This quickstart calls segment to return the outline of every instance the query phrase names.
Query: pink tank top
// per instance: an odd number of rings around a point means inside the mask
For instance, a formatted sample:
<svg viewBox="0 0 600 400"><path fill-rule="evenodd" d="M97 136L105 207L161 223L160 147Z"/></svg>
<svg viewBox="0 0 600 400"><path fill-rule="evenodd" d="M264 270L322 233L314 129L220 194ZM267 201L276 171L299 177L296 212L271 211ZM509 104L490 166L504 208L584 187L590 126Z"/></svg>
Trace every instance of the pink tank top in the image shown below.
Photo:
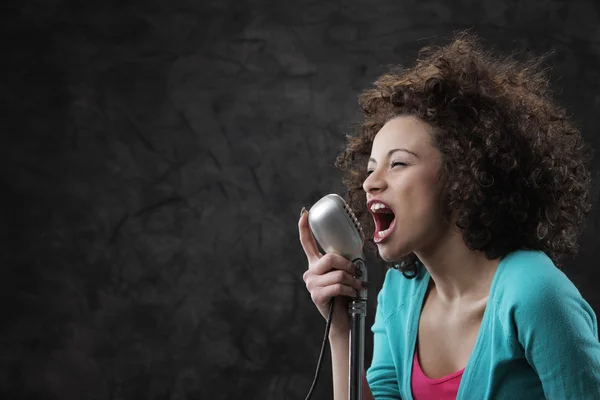
<svg viewBox="0 0 600 400"><path fill-rule="evenodd" d="M415 353L413 361L411 387L414 400L455 400L456 398L459 386L464 369L437 379L429 379L423 372L419 364L417 351L415 348Z"/></svg>

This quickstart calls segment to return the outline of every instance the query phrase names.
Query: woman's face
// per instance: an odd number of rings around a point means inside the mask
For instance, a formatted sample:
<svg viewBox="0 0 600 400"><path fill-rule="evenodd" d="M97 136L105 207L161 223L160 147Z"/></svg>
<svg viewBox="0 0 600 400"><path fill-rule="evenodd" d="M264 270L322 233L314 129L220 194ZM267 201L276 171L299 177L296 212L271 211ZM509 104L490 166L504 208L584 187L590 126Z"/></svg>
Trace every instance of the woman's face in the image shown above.
<svg viewBox="0 0 600 400"><path fill-rule="evenodd" d="M416 117L402 116L388 121L375 136L367 168L370 173L362 185L366 193L368 210L372 213L376 225L374 238L381 256L385 261L392 262L412 252L427 251L447 230L449 225L443 218L440 206L441 185L438 181L438 174L441 163L441 154L431 143L431 127ZM384 206L378 204L380 200Z"/></svg>

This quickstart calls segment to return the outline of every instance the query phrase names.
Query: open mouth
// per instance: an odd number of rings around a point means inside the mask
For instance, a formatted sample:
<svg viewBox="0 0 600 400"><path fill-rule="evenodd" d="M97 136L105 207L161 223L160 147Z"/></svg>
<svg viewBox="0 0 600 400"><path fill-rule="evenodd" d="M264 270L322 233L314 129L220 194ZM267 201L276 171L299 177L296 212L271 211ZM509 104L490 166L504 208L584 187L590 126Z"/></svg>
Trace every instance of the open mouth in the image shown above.
<svg viewBox="0 0 600 400"><path fill-rule="evenodd" d="M375 225L375 229L374 240L377 244L382 241L391 233L393 228L395 225L395 215L391 209L386 205L380 202L373 202L369 208L374 219Z"/></svg>

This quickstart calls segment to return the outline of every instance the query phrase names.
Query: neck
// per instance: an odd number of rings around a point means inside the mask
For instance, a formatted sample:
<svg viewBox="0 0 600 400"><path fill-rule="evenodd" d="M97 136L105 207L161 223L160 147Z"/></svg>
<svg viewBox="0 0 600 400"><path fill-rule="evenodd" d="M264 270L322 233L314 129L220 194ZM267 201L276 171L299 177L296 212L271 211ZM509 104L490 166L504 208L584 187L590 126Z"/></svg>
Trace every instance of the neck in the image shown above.
<svg viewBox="0 0 600 400"><path fill-rule="evenodd" d="M471 250L465 244L461 233L453 228L450 233L442 238L433 246L434 250L415 252L431 276L437 294L441 300L449 303L459 300L477 300L487 297L494 274L501 259L488 260L483 252Z"/></svg>

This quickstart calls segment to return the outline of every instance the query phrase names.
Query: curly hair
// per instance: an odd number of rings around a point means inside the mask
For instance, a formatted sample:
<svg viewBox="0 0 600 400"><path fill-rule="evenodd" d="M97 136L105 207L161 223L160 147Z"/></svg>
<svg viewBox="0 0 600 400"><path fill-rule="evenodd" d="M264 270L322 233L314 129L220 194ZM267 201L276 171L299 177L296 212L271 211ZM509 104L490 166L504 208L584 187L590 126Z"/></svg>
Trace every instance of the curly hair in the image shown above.
<svg viewBox="0 0 600 400"><path fill-rule="evenodd" d="M446 46L423 47L414 66L408 69L396 67L376 79L375 88L366 89L360 94L359 103L363 111L363 123L354 135L348 135L345 149L337 157L335 164L343 173L343 182L347 190L346 199L363 226L367 238L366 249L373 251L380 258L372 239L374 228L372 219L366 208L363 183L366 178L366 167L375 135L389 120L402 115L416 116L433 127L432 142L443 156L439 176L443 195L440 200L445 211L458 210L457 224L469 249L483 251L488 259L498 258L518 249L542 250L560 267L563 256L573 256L578 250L577 241L584 217L590 210L590 174L588 166L593 152L584 142L578 128L570 121L566 111L552 99L548 77L540 67L544 57L518 61L511 57L500 58L488 50L483 49L478 38L468 32L458 32ZM415 276L421 263L413 252L395 266L407 277Z"/></svg>

